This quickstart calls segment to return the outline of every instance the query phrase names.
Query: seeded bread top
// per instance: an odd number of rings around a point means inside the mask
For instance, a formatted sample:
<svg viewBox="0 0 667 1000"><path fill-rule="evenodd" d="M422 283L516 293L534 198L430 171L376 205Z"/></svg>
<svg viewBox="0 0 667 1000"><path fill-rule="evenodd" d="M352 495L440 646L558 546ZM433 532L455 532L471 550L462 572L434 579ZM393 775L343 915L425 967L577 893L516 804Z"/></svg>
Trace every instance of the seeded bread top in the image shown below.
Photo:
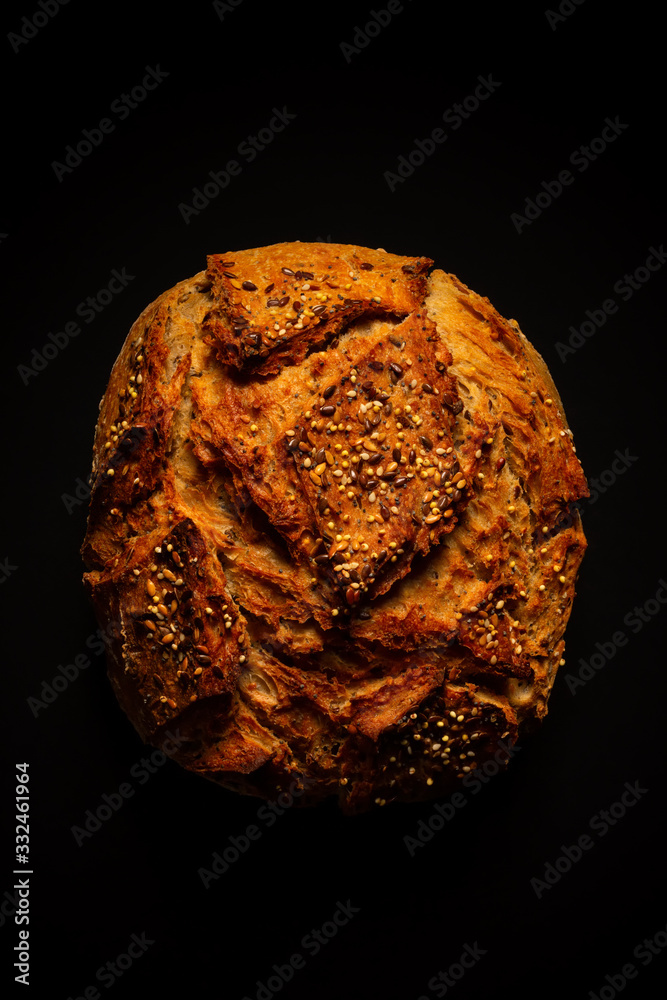
<svg viewBox="0 0 667 1000"><path fill-rule="evenodd" d="M295 243L210 257L208 269L160 296L135 322L112 372L96 431L89 527L83 549L87 586L109 640L110 677L122 705L144 739L158 744L175 725L183 735L180 763L229 787L266 796L293 779L306 788L305 803L336 793L350 812L393 799L418 799L444 792L544 713L564 646L563 638L585 543L578 516L566 511L587 489L558 396L545 364L517 327L452 275L427 270L432 262L355 247ZM285 306L269 304L274 289L306 304L287 326ZM349 285L339 293L324 283L325 274ZM249 327L238 322L239 307L250 302Z"/></svg>
<svg viewBox="0 0 667 1000"><path fill-rule="evenodd" d="M423 299L426 272L433 263L429 258L404 257L380 251L337 244L305 244L296 242L279 244L269 247L209 256L207 272L215 304L204 319L204 329L218 342L220 359L241 369L251 369L257 374L275 374L284 363L297 364L315 344L324 344L357 316L386 315L405 316L414 311Z"/></svg>

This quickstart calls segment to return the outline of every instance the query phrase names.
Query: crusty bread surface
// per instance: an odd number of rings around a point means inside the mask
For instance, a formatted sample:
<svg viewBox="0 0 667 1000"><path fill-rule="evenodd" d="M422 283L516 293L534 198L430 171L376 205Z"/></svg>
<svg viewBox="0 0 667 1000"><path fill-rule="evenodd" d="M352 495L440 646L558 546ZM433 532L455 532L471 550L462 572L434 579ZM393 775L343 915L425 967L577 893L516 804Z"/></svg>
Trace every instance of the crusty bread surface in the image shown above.
<svg viewBox="0 0 667 1000"><path fill-rule="evenodd" d="M173 287L148 306L133 325L113 368L95 433L89 525L84 543L85 584L108 639L109 675L117 697L143 740L160 746L168 731L180 733L176 758L182 765L233 790L270 798L291 787L304 805L335 795L349 814L396 801L417 801L447 794L488 760L507 761L506 748L543 717L564 649L564 634L586 543L575 502L589 493L560 400L544 361L519 329L453 275L433 268L432 260L347 245L290 243L208 256L207 269Z"/></svg>

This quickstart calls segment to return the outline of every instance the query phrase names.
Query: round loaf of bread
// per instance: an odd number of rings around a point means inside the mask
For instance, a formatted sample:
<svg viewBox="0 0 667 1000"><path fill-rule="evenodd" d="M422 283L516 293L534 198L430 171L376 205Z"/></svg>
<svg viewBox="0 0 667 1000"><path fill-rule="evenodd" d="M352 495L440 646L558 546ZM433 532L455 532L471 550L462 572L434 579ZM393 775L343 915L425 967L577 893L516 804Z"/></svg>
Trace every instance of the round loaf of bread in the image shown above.
<svg viewBox="0 0 667 1000"><path fill-rule="evenodd" d="M449 794L489 760L506 761L520 733L542 718L564 649L563 638L585 542L575 501L589 493L556 389L543 360L517 326L451 274L431 269L434 261L348 245L293 242L208 256L207 269L162 294L133 324L113 369L96 428L84 580L106 639L110 679L121 705L143 740L161 747L167 739L181 765L231 789L272 799L287 791L304 805L335 795L346 812Z"/></svg>

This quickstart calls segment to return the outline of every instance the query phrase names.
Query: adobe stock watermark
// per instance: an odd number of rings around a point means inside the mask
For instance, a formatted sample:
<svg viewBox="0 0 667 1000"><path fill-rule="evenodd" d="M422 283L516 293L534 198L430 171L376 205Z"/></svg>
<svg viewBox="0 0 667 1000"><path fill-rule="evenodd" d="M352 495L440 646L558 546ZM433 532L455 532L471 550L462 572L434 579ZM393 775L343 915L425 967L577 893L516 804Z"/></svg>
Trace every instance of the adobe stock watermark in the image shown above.
<svg viewBox="0 0 667 1000"><path fill-rule="evenodd" d="M562 169L554 180L543 180L540 185L541 189L533 198L526 198L522 214L518 212L511 213L510 219L518 235L540 217L543 213L555 200L561 196L566 187L571 186L577 178L569 169ZM607 117L599 136L594 137L587 145L581 145L571 152L568 161L580 173L585 172L629 126L617 116L612 119Z"/></svg>
<svg viewBox="0 0 667 1000"><path fill-rule="evenodd" d="M180 202L177 209L187 226L193 216L198 216L223 191L228 188L232 178L240 176L244 166L235 158L230 158L221 171L209 171L208 177L212 180L204 182L203 186L193 188L191 204ZM259 153L272 143L275 137L285 129L287 125L296 119L297 115L288 111L284 104L281 110L273 106L273 114L268 123L255 134L249 135L238 144L236 152L238 157L243 157L246 163L252 163Z"/></svg>
<svg viewBox="0 0 667 1000"><path fill-rule="evenodd" d="M16 32L8 32L7 39L14 52L18 53L21 49L25 45L37 35L40 29L46 26L59 12L61 7L67 5L71 0L38 0L37 9L32 15L22 17L20 24L20 30Z"/></svg>
<svg viewBox="0 0 667 1000"><path fill-rule="evenodd" d="M398 185L403 183L414 174L415 170L436 152L437 148L446 142L450 135L446 130L438 126L434 128L426 139L415 139L412 149L407 154L399 154L395 171L387 170L382 174L392 194ZM456 131L502 84L494 79L491 73L485 77L479 76L477 86L460 102L442 112L442 120L449 126L451 132Z"/></svg>
<svg viewBox="0 0 667 1000"><path fill-rule="evenodd" d="M585 311L586 319L576 328L573 324L569 328L570 336L566 344L558 340L554 345L560 361L565 363L570 355L574 354L605 325L609 317L618 311L618 303L611 297L604 300L598 308ZM613 291L623 302L627 302L651 279L652 275L661 269L667 259L667 254L662 243L657 249L651 245L647 259L631 273L626 273L613 284Z"/></svg>
<svg viewBox="0 0 667 1000"><path fill-rule="evenodd" d="M445 827L469 801L464 793L456 790L445 803L437 803L428 818L419 820L413 835L404 835L403 841L409 854L412 858L418 849L423 847L433 839L436 833L442 831ZM521 748L500 739L498 749L493 757L465 775L460 784L472 795L476 795L496 775L504 770L504 766Z"/></svg>
<svg viewBox="0 0 667 1000"><path fill-rule="evenodd" d="M70 341L80 335L83 327L75 320L68 320L55 332L48 332L46 342L39 348L32 348L30 362L17 365L17 371L24 385L28 385L30 380L38 375L69 345ZM114 268L111 272L111 277L107 283L93 295L89 295L77 305L74 314L86 324L92 323L96 318L127 286L136 276L127 273L125 266L119 271Z"/></svg>
<svg viewBox="0 0 667 1000"><path fill-rule="evenodd" d="M211 882L218 880L244 854L248 851L252 843L260 839L265 831L255 824L249 824L243 833L229 836L225 846L213 854L208 868L200 867L197 872L205 889L210 888ZM261 806L256 812L257 820L267 829L272 827L278 818L294 805L296 799L300 798L308 787L313 784L313 780L303 777L301 788L295 779L290 785L289 790L281 792L275 800L271 800Z"/></svg>
<svg viewBox="0 0 667 1000"><path fill-rule="evenodd" d="M588 661L582 656L579 660L579 669L574 673L567 672L565 679L570 693L574 695L597 675L615 656L619 649L628 645L629 637L626 631L618 629L606 641L594 643L596 651L589 655ZM660 613L667 604L667 581L662 577L653 597L649 597L642 605L636 605L624 615L623 623L631 633L637 634Z"/></svg>
<svg viewBox="0 0 667 1000"><path fill-rule="evenodd" d="M155 944L154 939L149 939L145 931L140 934L134 933L131 936L125 951L116 956L113 960L109 960L97 969L95 976L96 982L108 989L131 968L136 961L143 956L150 946ZM66 1000L100 1000L102 995L97 987L91 983L75 996L71 994Z"/></svg>
<svg viewBox="0 0 667 1000"><path fill-rule="evenodd" d="M225 14L233 13L245 0L227 0L227 2L223 2L223 0L213 0L212 6L220 21L224 21Z"/></svg>
<svg viewBox="0 0 667 1000"><path fill-rule="evenodd" d="M79 847L90 838L131 798L135 795L136 788L131 781L120 783L116 792L102 794L100 803L93 809L86 810L82 826L75 825L70 828L75 841ZM144 756L130 768L130 776L141 786L147 783L152 775L158 772L170 756L174 755L185 740L177 728L175 733L167 730L167 737L158 749L153 750L150 756Z"/></svg>
<svg viewBox="0 0 667 1000"><path fill-rule="evenodd" d="M395 16L403 12L404 8L400 0L390 0L386 8L369 11L369 19L363 26L355 25L352 42L340 42L339 47L347 63L350 63L354 55L360 54L381 31L389 25Z"/></svg>
<svg viewBox="0 0 667 1000"><path fill-rule="evenodd" d="M585 852L592 850L597 842L589 833L582 833L573 845L560 844L561 853L552 861L546 862L541 877L530 878L530 884L538 899L560 882L564 874L568 873L583 857ZM643 797L649 790L641 787L639 781L632 783L626 782L619 799L606 808L597 813L589 820L588 829L600 839L607 835Z"/></svg>
<svg viewBox="0 0 667 1000"><path fill-rule="evenodd" d="M334 914L318 928L313 928L301 938L300 946L308 955L313 957L337 935L340 929L346 926L353 917L360 912L360 908L353 905L349 899L344 904L338 900ZM284 985L292 980L296 972L305 968L306 960L302 952L297 951L285 962L281 964L276 963L272 964L272 971L265 981L256 980L256 990L252 998L247 993L241 1000L270 1000L283 989Z"/></svg>
<svg viewBox="0 0 667 1000"><path fill-rule="evenodd" d="M627 962L622 967L619 973L605 975L605 985L598 987L597 991L589 990L588 1000L612 1000L622 992L629 981L636 979L640 970L631 962ZM667 925L655 933L652 938L646 938L633 949L632 956L645 967L651 964L655 957L659 957L667 947Z"/></svg>
<svg viewBox="0 0 667 1000"><path fill-rule="evenodd" d="M53 160L51 166L59 183L78 166L98 147L104 142L105 138L116 130L116 124L110 117L104 116L92 129L84 128L81 133L82 138L77 141L76 146L70 144L65 148L64 162ZM170 76L170 73L160 69L159 63L156 67L146 66L144 75L140 83L133 86L129 93L124 92L112 101L109 110L120 121L124 121L161 83Z"/></svg>
<svg viewBox="0 0 667 1000"><path fill-rule="evenodd" d="M145 445L149 434L145 427L137 426L125 429L121 427L116 429L120 432L114 435L111 442L114 447L108 454L110 455L107 473L110 468L117 472L141 446ZM61 494L61 500L70 516L75 509L87 503L92 493L91 476L85 482L81 477L77 477L73 494L65 493ZM159 395L153 398L159 399Z"/></svg>
<svg viewBox="0 0 667 1000"><path fill-rule="evenodd" d="M552 31L555 31L559 24L564 23L586 0L562 0L558 7L557 11L548 8L544 13L547 21Z"/></svg>
<svg viewBox="0 0 667 1000"><path fill-rule="evenodd" d="M0 561L0 584L5 583L13 573L17 571L19 567L9 562L9 557L6 557Z"/></svg>
<svg viewBox="0 0 667 1000"><path fill-rule="evenodd" d="M454 962L445 970L440 970L429 979L427 989L438 998L446 996L449 989L455 986L465 975L468 970L472 969L483 956L487 954L487 950L480 947L477 941L472 944L464 944L458 960ZM422 994L416 1000L432 1000L427 996Z"/></svg>
<svg viewBox="0 0 667 1000"><path fill-rule="evenodd" d="M632 455L629 448L622 450L616 449L614 458L609 467L588 480L590 495L569 505L567 509L561 515L555 525L555 531L561 531L574 523L576 514L580 514L587 505L592 505L616 483L619 477L623 475L639 460L638 456Z"/></svg>
<svg viewBox="0 0 667 1000"><path fill-rule="evenodd" d="M80 676L81 672L91 665L90 657L85 652L80 652L73 657L70 663L58 665L55 673L50 681L43 681L38 697L30 696L26 699L27 704L35 718L44 710L54 703L61 694ZM119 622L112 620L103 629L99 628L88 636L85 642L85 647L97 656L106 651L106 641L112 638L118 638L121 634Z"/></svg>

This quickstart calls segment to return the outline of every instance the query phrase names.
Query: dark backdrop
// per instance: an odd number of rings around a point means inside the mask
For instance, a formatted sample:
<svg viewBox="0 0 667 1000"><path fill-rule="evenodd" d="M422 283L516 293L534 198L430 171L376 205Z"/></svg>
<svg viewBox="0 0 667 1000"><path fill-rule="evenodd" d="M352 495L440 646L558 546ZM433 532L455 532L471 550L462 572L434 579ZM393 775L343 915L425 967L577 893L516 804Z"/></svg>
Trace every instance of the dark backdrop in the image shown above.
<svg viewBox="0 0 667 1000"><path fill-rule="evenodd" d="M4 51L2 260L4 361L2 602L5 615L2 700L9 753L0 777L6 837L0 862L2 985L14 986L14 764L30 763L30 986L14 988L37 997L125 996L261 997L411 1000L436 997L654 997L667 977L664 841L665 553L664 547L662 242L665 238L659 22L645 3L612 9L594 0L554 8L415 2L344 5L293 3L88 4L27 1L2 14ZM548 720L510 766L446 821L428 803L344 819L333 804L309 812L290 808L270 826L256 814L261 803L219 789L163 760L150 776L140 761L149 754L114 701L81 582L86 489L98 403L131 321L163 290L204 267L206 254L296 239L350 243L430 256L519 322L552 369L593 492L581 508L589 544ZM77 840L74 831L123 785L132 792L93 835ZM200 871L233 843L242 846L228 870L204 886ZM247 139L268 128L277 111L287 123L253 156ZM332 931L334 913L344 925L315 952L310 929ZM586 834L588 847L569 867L564 851ZM422 847L405 840L429 825L439 828ZM298 952L297 970L266 982ZM261 832L258 841L242 841L251 823Z"/></svg>

